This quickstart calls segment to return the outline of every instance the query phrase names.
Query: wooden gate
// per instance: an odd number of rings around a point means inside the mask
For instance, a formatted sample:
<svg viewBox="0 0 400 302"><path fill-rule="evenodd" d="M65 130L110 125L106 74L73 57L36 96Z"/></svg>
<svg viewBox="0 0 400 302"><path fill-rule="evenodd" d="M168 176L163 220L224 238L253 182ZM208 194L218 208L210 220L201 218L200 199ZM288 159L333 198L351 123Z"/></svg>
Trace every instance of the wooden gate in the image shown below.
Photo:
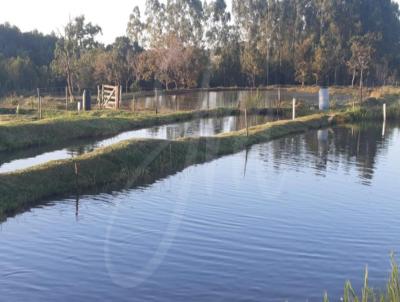
<svg viewBox="0 0 400 302"><path fill-rule="evenodd" d="M122 90L120 86L105 85L101 85L101 89L99 85L98 90L98 105L100 109L106 108L113 109L119 109L121 104L122 94Z"/></svg>

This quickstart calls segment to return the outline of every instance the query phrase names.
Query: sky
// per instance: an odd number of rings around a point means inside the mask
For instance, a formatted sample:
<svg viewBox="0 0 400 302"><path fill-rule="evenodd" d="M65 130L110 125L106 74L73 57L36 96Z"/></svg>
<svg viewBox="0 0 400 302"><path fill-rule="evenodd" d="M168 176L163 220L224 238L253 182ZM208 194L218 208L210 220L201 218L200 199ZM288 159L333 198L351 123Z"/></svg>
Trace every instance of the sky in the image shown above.
<svg viewBox="0 0 400 302"><path fill-rule="evenodd" d="M145 0L116 0L112 1L98 0L68 0L64 1L58 0L2 0L2 5L0 11L0 23L8 22L19 27L23 31L30 31L37 28L39 31L47 34L53 31L57 33L62 31L64 25L72 18L84 14L87 20L102 27L103 31L103 35L98 39L105 43L112 43L117 36L125 35L127 25L131 11L137 5L141 8L142 16L144 10ZM227 0L228 4L232 0ZM400 0L396 0L399 4Z"/></svg>

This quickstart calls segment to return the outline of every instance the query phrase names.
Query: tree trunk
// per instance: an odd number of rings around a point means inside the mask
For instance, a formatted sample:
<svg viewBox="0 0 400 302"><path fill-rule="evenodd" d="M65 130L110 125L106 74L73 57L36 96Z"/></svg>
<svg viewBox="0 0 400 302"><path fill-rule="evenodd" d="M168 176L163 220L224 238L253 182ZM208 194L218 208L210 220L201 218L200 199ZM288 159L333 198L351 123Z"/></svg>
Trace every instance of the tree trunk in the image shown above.
<svg viewBox="0 0 400 302"><path fill-rule="evenodd" d="M75 101L73 93L72 84L71 76L70 72L67 72L67 85L70 98L70 102L73 103Z"/></svg>
<svg viewBox="0 0 400 302"><path fill-rule="evenodd" d="M354 88L355 81L356 75L356 71L354 68L353 72L352 81L352 88Z"/></svg>

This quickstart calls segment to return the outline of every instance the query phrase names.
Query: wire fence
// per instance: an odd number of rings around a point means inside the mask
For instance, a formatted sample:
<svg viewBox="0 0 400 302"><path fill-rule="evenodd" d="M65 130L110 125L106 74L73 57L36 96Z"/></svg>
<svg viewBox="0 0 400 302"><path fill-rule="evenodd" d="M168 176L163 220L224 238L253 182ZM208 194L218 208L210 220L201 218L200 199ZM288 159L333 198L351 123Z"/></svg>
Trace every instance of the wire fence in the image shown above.
<svg viewBox="0 0 400 302"><path fill-rule="evenodd" d="M231 88L218 88L175 90L150 89L138 91L123 90L121 86L120 91L120 103L117 109L132 111L153 111L157 113L180 111L203 110L222 108L238 108L247 102L254 107L269 108L277 108L285 104L291 104L293 99L296 99L296 104L314 109L318 106L318 91L310 89L310 91L276 87L272 87L256 89L235 87ZM79 111L85 108L82 104L84 91L75 91L71 97L66 86L38 88L28 96L20 97L10 97L1 103L0 107L5 109L28 113L33 113L41 117L44 111ZM99 102L103 98L100 86L95 90L87 90L91 106L88 107L95 110L104 109ZM350 101L354 95L342 93L334 95L330 100L335 104L342 104Z"/></svg>

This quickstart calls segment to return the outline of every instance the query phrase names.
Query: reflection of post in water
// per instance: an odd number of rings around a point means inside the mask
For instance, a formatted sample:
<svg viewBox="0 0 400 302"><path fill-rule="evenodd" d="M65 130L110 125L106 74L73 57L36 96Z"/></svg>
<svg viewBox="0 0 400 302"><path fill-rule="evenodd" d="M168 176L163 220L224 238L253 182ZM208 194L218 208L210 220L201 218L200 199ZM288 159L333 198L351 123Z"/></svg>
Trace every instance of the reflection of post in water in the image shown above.
<svg viewBox="0 0 400 302"><path fill-rule="evenodd" d="M319 162L318 166L322 168L322 167L326 167L328 151L329 149L329 140L328 142L329 136L329 130L327 129L321 129L317 131L318 151Z"/></svg>
<svg viewBox="0 0 400 302"><path fill-rule="evenodd" d="M79 194L76 195L75 206L75 212L76 220L79 216L79 204L80 198Z"/></svg>
<svg viewBox="0 0 400 302"><path fill-rule="evenodd" d="M386 131L386 121L384 121L382 127L382 137L385 137Z"/></svg>
<svg viewBox="0 0 400 302"><path fill-rule="evenodd" d="M74 162L74 172L75 178L76 190L78 196L79 194L79 165L75 160Z"/></svg>
<svg viewBox="0 0 400 302"><path fill-rule="evenodd" d="M387 103L383 104L383 122L382 133L382 137L386 136L385 135L386 125L386 119L387 115L386 108L386 104Z"/></svg>
<svg viewBox="0 0 400 302"><path fill-rule="evenodd" d="M245 157L244 170L244 177L246 176L247 166L248 159L249 147L246 147L245 153Z"/></svg>

